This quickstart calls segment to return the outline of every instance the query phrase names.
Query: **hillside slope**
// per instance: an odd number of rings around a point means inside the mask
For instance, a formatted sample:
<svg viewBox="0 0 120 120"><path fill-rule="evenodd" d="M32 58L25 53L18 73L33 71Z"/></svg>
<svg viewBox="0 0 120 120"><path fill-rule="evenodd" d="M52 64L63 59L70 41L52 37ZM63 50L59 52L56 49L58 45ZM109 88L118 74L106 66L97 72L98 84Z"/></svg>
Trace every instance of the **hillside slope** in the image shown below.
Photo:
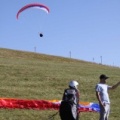
<svg viewBox="0 0 120 120"><path fill-rule="evenodd" d="M35 53L22 51L13 50L7 49L2 49L1 47L0 52L0 96L6 98L14 98L37 99L61 99L64 89L69 86L68 85L69 81L74 79L78 81L80 83L79 88L81 95L81 101L97 102L94 89L95 85L99 82L99 75L103 73L108 75L111 78L108 80L108 84L112 85L118 81L120 80L120 68L119 68L92 63L79 60L72 59L61 57L54 56ZM47 115L48 116L56 111L47 111L21 110L6 110L2 109L0 110L1 120L21 120L19 116L23 116L22 117L22 120L41 120L47 119ZM110 120L119 120L120 115L119 113L120 109L119 100L120 94L119 96L120 86L119 88L115 90L110 92L111 102L111 106L112 112L110 116ZM99 117L97 113L82 113L81 116L81 120L95 120ZM56 116L56 119L59 120L59 116ZM93 117L89 118L90 114Z"/></svg>

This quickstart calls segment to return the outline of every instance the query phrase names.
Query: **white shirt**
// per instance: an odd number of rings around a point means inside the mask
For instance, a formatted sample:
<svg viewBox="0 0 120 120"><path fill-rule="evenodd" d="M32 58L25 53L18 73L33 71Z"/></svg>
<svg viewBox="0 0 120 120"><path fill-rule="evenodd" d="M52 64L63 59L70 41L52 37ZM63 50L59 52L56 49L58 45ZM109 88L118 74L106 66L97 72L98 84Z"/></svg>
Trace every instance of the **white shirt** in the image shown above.
<svg viewBox="0 0 120 120"><path fill-rule="evenodd" d="M100 84L97 84L95 89L96 89L97 92L100 92L101 101L104 103L110 103L109 94L108 93L108 89L112 87L111 86L107 86L109 85L98 83Z"/></svg>

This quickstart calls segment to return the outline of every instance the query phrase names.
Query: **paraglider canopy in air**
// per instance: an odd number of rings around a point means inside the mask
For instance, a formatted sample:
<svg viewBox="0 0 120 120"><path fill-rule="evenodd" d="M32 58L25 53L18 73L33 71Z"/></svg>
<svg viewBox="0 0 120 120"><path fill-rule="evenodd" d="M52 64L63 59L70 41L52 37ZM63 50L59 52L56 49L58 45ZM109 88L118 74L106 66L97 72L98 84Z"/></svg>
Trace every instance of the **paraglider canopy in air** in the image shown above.
<svg viewBox="0 0 120 120"><path fill-rule="evenodd" d="M32 4L28 4L22 7L17 13L16 17L18 20L20 13L29 8L36 7L34 8L38 8L45 11L47 13L51 12L50 11L48 7L42 4L38 3L30 3Z"/></svg>

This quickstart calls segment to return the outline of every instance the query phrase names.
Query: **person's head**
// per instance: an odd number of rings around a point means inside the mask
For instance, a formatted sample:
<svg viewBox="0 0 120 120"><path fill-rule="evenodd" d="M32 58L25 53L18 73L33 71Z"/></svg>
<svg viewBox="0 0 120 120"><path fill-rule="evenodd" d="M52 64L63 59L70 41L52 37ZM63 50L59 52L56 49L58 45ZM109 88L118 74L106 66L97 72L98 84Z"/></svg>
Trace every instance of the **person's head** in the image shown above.
<svg viewBox="0 0 120 120"><path fill-rule="evenodd" d="M99 78L100 79L100 83L106 83L106 81L109 77L108 78L105 74L101 74Z"/></svg>
<svg viewBox="0 0 120 120"><path fill-rule="evenodd" d="M77 87L79 84L77 81L73 80L69 82L69 87L72 88L78 89L77 88Z"/></svg>

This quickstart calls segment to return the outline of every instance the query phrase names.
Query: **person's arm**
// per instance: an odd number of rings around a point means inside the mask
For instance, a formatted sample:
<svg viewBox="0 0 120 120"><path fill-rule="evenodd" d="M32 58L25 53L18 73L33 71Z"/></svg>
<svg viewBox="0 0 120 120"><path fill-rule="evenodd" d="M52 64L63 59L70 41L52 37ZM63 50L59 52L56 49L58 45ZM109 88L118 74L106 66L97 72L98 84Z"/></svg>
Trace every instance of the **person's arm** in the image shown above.
<svg viewBox="0 0 120 120"><path fill-rule="evenodd" d="M100 96L100 92L96 91L96 96L100 104L102 105L102 101Z"/></svg>
<svg viewBox="0 0 120 120"><path fill-rule="evenodd" d="M102 101L100 96L100 92L96 91L96 96L99 102L99 104L103 106L104 109L105 105Z"/></svg>
<svg viewBox="0 0 120 120"><path fill-rule="evenodd" d="M79 104L80 98L80 93L78 89L76 89L77 103Z"/></svg>
<svg viewBox="0 0 120 120"><path fill-rule="evenodd" d="M120 84L120 80L118 83L110 87L109 89L113 89L117 88Z"/></svg>

